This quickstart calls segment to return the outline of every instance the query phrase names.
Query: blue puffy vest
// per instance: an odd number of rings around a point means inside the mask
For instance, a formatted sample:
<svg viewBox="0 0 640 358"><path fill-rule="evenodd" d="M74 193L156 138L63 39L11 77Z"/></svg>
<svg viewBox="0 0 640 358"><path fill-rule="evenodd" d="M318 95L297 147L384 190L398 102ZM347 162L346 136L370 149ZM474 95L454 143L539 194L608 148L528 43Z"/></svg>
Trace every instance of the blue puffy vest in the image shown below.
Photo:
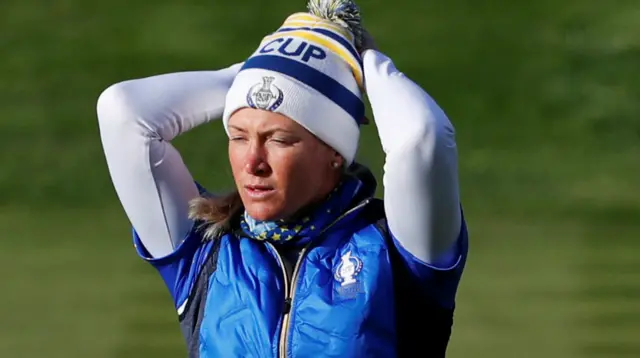
<svg viewBox="0 0 640 358"><path fill-rule="evenodd" d="M300 254L296 264L288 273L282 257L271 244L243 237L233 232L212 241L203 241L196 230L169 256L151 259L134 232L134 238L138 252L158 270L168 287L177 310L190 357L318 357L444 357L452 326L456 290L465 264L467 251L467 234L464 222L458 242L459 259L451 268L436 268L422 262L407 252L387 230L382 201L375 199L366 199L347 212L320 237L312 241Z"/></svg>

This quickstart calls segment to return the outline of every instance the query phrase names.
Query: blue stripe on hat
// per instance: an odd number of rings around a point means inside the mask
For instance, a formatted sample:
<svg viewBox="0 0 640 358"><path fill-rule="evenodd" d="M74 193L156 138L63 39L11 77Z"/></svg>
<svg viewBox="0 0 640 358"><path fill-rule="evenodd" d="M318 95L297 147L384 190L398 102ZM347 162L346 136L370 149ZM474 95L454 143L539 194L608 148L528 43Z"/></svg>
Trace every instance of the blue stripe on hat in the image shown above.
<svg viewBox="0 0 640 358"><path fill-rule="evenodd" d="M338 42L350 52L362 67L362 61L358 53L353 45L342 36L333 32L329 30L320 28L302 27L290 27L288 28L281 28L276 32L286 32L300 30L305 30L319 33L328 37Z"/></svg>
<svg viewBox="0 0 640 358"><path fill-rule="evenodd" d="M353 117L353 118L358 125L364 117L365 111L364 102L356 95L333 78L314 68L292 59L284 57L271 55L260 55L249 58L244 64L240 71L247 69L262 69L269 70L281 73L291 77L309 86L319 92L339 106Z"/></svg>

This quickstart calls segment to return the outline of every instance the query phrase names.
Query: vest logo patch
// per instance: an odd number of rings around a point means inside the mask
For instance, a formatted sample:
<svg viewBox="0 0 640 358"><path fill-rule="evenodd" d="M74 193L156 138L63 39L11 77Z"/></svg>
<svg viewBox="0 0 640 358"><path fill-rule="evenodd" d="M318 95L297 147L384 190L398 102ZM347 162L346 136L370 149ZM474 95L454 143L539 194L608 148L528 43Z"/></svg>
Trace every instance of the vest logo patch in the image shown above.
<svg viewBox="0 0 640 358"><path fill-rule="evenodd" d="M359 293L363 292L362 284L356 280L356 276L361 272L364 263L357 256L353 256L351 251L349 251L341 257L341 260L336 269L334 277L340 284L338 288L338 293L346 298L352 298Z"/></svg>

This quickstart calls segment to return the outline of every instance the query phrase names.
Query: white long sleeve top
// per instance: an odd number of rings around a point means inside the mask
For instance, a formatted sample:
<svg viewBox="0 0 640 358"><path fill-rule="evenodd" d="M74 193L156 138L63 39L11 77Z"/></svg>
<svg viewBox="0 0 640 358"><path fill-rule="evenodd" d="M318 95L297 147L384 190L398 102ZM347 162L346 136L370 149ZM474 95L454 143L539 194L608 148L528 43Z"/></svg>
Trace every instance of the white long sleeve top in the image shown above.
<svg viewBox="0 0 640 358"><path fill-rule="evenodd" d="M193 227L193 222L187 217L189 201L200 194L178 151L170 144L171 140L193 128L221 117L227 92L242 64L236 64L222 70L173 73L126 81L111 86L99 96L97 111L101 138L109 171L117 194L128 217L149 254L156 258L172 253ZM383 181L385 211L390 232L403 248L420 260L433 265L449 265L456 255L453 251L462 226L458 180L457 151L453 127L444 112L426 92L397 69L391 59L376 50L367 50L363 55L366 89L373 111L373 117L385 155Z"/></svg>

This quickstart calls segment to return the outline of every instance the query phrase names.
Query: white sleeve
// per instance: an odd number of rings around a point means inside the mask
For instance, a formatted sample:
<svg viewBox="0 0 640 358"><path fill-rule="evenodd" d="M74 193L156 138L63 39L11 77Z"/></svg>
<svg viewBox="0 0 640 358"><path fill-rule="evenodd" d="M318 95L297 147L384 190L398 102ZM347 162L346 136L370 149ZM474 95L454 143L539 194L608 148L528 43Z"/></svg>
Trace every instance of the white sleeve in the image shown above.
<svg viewBox="0 0 640 358"><path fill-rule="evenodd" d="M100 95L97 105L97 111L101 140L111 178L120 201L132 225L151 257L162 257L172 253L192 228L192 223L188 216L189 201L200 194L178 151L169 142L175 137L199 125L222 116L226 94L241 64L238 64L222 70L173 73L126 81L112 85Z"/></svg>
<svg viewBox="0 0 640 358"><path fill-rule="evenodd" d="M453 249L461 229L461 213L458 182L457 152L454 129L444 112L424 90L396 69L391 59L375 50L367 50L363 56L366 91L371 103L374 119L385 155L384 174L383 178L385 210L390 231L402 246L417 258L432 265Z"/></svg>

